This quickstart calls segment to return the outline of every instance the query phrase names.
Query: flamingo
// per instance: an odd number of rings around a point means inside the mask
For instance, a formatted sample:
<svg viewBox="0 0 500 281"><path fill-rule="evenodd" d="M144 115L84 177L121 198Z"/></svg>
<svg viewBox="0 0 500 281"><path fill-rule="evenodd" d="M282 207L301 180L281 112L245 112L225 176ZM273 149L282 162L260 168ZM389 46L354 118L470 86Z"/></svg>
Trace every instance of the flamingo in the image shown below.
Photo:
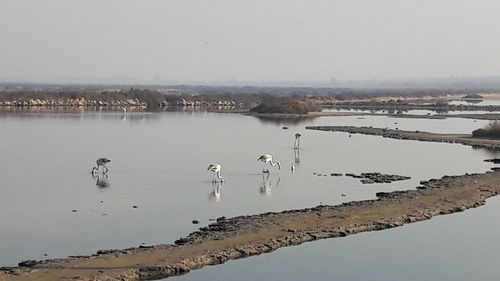
<svg viewBox="0 0 500 281"><path fill-rule="evenodd" d="M269 173L269 171L270 170L266 169L267 162L268 163L272 166L278 165L278 169L282 168L279 161L273 162L272 156L268 154L264 155L261 155L258 159L257 161L265 162L264 167L262 172L265 173Z"/></svg>
<svg viewBox="0 0 500 281"><path fill-rule="evenodd" d="M221 182L225 181L224 180L221 176L220 174L221 170L221 165L217 164L212 164L208 166L207 170L214 172L217 177L220 181ZM215 182L218 180L214 179L211 181Z"/></svg>
<svg viewBox="0 0 500 281"><path fill-rule="evenodd" d="M96 161L97 166L92 168L91 174L92 173L93 175L96 170L98 172L101 165L104 169L105 169L104 174L108 172L108 168L105 165L110 162L111 162L111 160L106 158L98 158Z"/></svg>
<svg viewBox="0 0 500 281"><path fill-rule="evenodd" d="M300 147L300 139L301 135L300 133L296 133L295 136L294 149L299 149Z"/></svg>

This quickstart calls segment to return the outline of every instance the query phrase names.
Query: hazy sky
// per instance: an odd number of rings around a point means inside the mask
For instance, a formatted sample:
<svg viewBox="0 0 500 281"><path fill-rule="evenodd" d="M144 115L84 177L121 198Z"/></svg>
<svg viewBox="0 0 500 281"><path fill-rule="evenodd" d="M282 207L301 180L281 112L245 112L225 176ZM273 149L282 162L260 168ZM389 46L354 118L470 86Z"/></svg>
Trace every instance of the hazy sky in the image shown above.
<svg viewBox="0 0 500 281"><path fill-rule="evenodd" d="M332 0L328 1L256 0L199 1L181 0L43 0L0 0L0 81L12 80L46 82L123 82L166 81L201 82L238 80L243 81L315 81L328 80L333 77L340 80L422 77L479 76L500 75L500 1L496 0Z"/></svg>

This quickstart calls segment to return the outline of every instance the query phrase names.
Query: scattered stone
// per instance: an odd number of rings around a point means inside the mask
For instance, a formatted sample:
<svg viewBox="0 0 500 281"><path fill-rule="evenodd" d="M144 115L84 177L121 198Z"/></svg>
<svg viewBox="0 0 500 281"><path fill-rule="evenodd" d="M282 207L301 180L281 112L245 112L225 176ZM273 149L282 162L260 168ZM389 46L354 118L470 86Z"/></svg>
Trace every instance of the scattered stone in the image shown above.
<svg viewBox="0 0 500 281"><path fill-rule="evenodd" d="M78 210L75 209L71 210L71 211L75 213L76 212L78 212Z"/></svg>
<svg viewBox="0 0 500 281"><path fill-rule="evenodd" d="M283 126L282 128L283 130L287 130L289 128L287 126Z"/></svg>
<svg viewBox="0 0 500 281"><path fill-rule="evenodd" d="M498 158L493 158L491 159L487 159L483 161L486 162L491 162L495 164L500 164L500 159Z"/></svg>
<svg viewBox="0 0 500 281"><path fill-rule="evenodd" d="M192 224L198 224L201 223L197 220L192 220Z"/></svg>
<svg viewBox="0 0 500 281"><path fill-rule="evenodd" d="M394 175L382 174L377 172L374 172L370 173L362 173L359 175L354 174L350 173L347 173L344 175L349 176L355 178L360 178L361 183L365 184L382 183L390 183L394 181L398 181L411 179L411 177L406 176Z"/></svg>
<svg viewBox="0 0 500 281"><path fill-rule="evenodd" d="M135 206L133 206L131 207L135 209L139 207L137 205L133 205Z"/></svg>
<svg viewBox="0 0 500 281"><path fill-rule="evenodd" d="M26 261L22 261L18 263L18 266L23 267L32 267L39 263L35 260L24 260Z"/></svg>
<svg viewBox="0 0 500 281"><path fill-rule="evenodd" d="M332 173L329 175L334 176L341 176L344 174L338 173Z"/></svg>

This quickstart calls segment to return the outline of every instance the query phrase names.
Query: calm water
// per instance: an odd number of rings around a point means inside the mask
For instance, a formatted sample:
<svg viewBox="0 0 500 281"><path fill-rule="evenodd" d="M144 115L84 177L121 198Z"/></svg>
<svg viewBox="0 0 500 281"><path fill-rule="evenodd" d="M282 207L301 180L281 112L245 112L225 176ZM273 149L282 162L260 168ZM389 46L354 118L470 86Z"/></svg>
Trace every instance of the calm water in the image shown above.
<svg viewBox="0 0 500 281"><path fill-rule="evenodd" d="M468 111L464 110L456 111L450 111L438 112L430 110L408 110L400 112L400 114L407 115L451 115L474 114L496 114L500 113L500 112L496 111L488 111L480 110ZM341 112L352 113L361 113L384 114L394 114L397 112L390 112L387 110L356 110L352 109L348 110L340 109L323 109L322 112L336 112L343 113Z"/></svg>
<svg viewBox="0 0 500 281"><path fill-rule="evenodd" d="M485 100L475 101L468 101L464 100L464 101L461 100L451 101L450 104L455 105L470 105L487 106L492 105L496 106L500 105L500 100L496 99L483 99Z"/></svg>
<svg viewBox="0 0 500 281"><path fill-rule="evenodd" d="M435 120L376 117L324 117L292 124L261 120L254 117L232 114L164 112L123 114L112 112L81 112L77 113L0 113L0 183L0 266L9 266L26 259L40 259L94 253L97 249L122 248L148 244L170 243L208 223L210 218L233 216L314 206L318 204L337 204L346 201L374 198L375 192L414 188L420 180L468 172L484 172L492 166L482 160L500 155L486 150L477 150L461 145L392 140L373 136L354 135L350 139L347 134L304 130L306 125L355 125L456 133L469 132L484 123L461 119ZM411 176L411 180L387 184L363 185L358 180L346 177L317 176L312 173L356 173L373 171ZM271 153L283 166L280 171L272 169L269 177L262 177L262 164L255 160L263 153ZM215 198L213 191L218 186L211 183L212 175L205 168L213 162L223 164L222 174L226 181L220 188L220 198ZM90 171L97 158L103 156L112 159L107 177L92 178ZM292 148L295 132L302 132L302 149L296 154ZM291 174L290 167L293 162L297 167L295 174ZM415 229L415 233L428 235L427 230ZM190 224L193 219L200 219L201 225ZM331 242L349 241L355 237ZM282 130L283 125L289 126L290 130Z"/></svg>
<svg viewBox="0 0 500 281"><path fill-rule="evenodd" d="M398 228L376 232L363 233L340 239L328 239L286 248L282 248L272 253L228 262L223 265L209 266L192 272L184 276L166 279L180 281L223 280L235 280L248 281L259 280L292 281L317 280L362 281L384 280L431 281L494 281L500 278L500 260L498 242L500 235L498 224L500 208L500 197L488 199L487 206L469 210L463 213L433 218L432 220L408 225Z"/></svg>
<svg viewBox="0 0 500 281"><path fill-rule="evenodd" d="M444 114L448 115L465 114L471 114L500 113L500 112L496 111L455 111L439 112L428 110L409 110L401 112L402 114L417 115L439 115ZM496 99L486 99L474 102L463 100L456 100L448 102L451 105L467 105L484 106L488 106L492 105L496 106L500 105L500 100ZM368 110L346 109L324 109L323 112L337 112L360 113L374 113L381 114L396 113L394 112L390 112L387 110Z"/></svg>

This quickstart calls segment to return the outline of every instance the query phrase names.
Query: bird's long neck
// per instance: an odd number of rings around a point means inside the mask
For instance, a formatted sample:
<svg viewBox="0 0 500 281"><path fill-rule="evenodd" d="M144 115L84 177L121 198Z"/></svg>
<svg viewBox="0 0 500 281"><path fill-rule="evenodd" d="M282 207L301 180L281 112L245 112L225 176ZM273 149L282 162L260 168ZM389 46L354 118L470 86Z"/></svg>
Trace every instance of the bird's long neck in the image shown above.
<svg viewBox="0 0 500 281"><path fill-rule="evenodd" d="M220 170L219 169L216 173L216 174L219 179L223 179L222 178L220 174Z"/></svg>
<svg viewBox="0 0 500 281"><path fill-rule="evenodd" d="M280 162L278 161L273 162L273 160L271 160L270 163L272 166L278 165L279 170L280 168Z"/></svg>

